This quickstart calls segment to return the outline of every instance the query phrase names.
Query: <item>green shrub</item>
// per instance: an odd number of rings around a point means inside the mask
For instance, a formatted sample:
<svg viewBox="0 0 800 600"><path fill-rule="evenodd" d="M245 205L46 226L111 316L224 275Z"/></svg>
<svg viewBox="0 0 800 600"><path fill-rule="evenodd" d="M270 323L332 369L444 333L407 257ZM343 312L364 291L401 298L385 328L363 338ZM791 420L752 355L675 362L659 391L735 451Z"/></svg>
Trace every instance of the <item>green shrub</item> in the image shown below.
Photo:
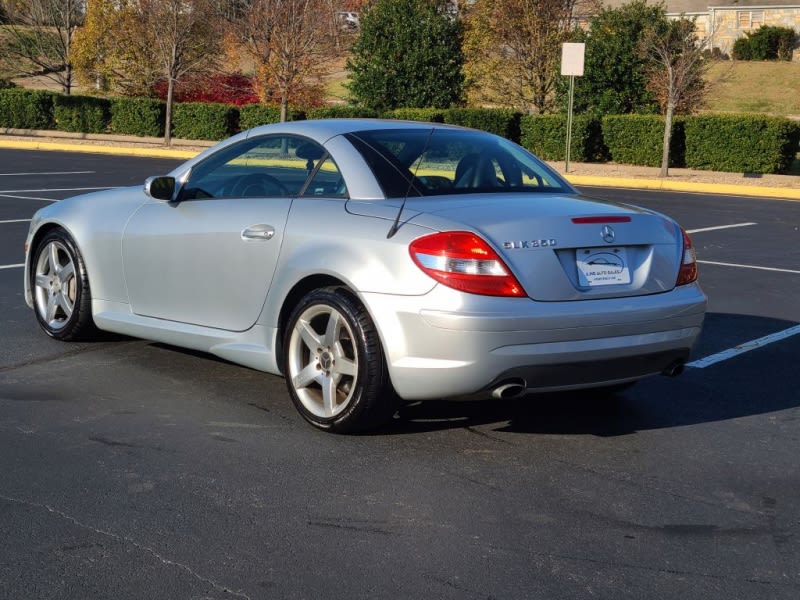
<svg viewBox="0 0 800 600"><path fill-rule="evenodd" d="M111 130L115 133L125 135L132 135L146 137L163 137L165 121L165 103L159 100L148 98L116 98L111 101Z"/></svg>
<svg viewBox="0 0 800 600"><path fill-rule="evenodd" d="M465 86L463 70L464 57L461 47L463 25L460 20L450 18L439 6L444 3L425 0L379 0L370 3L370 9L362 12L360 20L360 31L351 47L350 59L346 63L351 78L347 86L350 96L356 103L382 112L399 107L446 107L462 103Z"/></svg>
<svg viewBox="0 0 800 600"><path fill-rule="evenodd" d="M780 173L788 171L797 152L800 138L800 124L787 119L755 115L704 115L687 117L685 122L686 148L686 166L690 168L731 172L754 173Z"/></svg>
<svg viewBox="0 0 800 600"><path fill-rule="evenodd" d="M280 109L275 106L267 106L260 104L248 104L240 107L239 112L239 128L243 131L261 125L276 123L280 122Z"/></svg>
<svg viewBox="0 0 800 600"><path fill-rule="evenodd" d="M198 140L209 140L216 141L228 137L235 132L238 122L239 112L234 106L218 103L187 102L189 103L176 103L173 108L172 130L174 137L183 139Z"/></svg>
<svg viewBox="0 0 800 600"><path fill-rule="evenodd" d="M0 127L22 129L41 129L46 130L55 128L53 113L54 93L16 88L0 90Z"/></svg>
<svg viewBox="0 0 800 600"><path fill-rule="evenodd" d="M541 158L548 160L566 160L566 142L567 116L563 114L553 114L549 115L523 115L520 122L520 144ZM578 115L573 118L570 158L577 162L586 162L601 161L607 159L607 149L603 142L601 123L599 118L587 115Z"/></svg>
<svg viewBox="0 0 800 600"><path fill-rule="evenodd" d="M110 121L110 103L107 99L89 96L67 95L56 95L53 99L53 111L56 128L61 131L83 133L103 133L107 131Z"/></svg>
<svg viewBox="0 0 800 600"><path fill-rule="evenodd" d="M305 116L309 119L353 118L374 118L378 116L377 111L362 107L358 107L347 105L335 105L308 109Z"/></svg>
<svg viewBox="0 0 800 600"><path fill-rule="evenodd" d="M754 32L745 33L745 37L737 39L733 47L733 57L738 60L780 60L791 61L794 48L797 46L797 33L791 28L767 25L763 25Z"/></svg>
<svg viewBox="0 0 800 600"><path fill-rule="evenodd" d="M656 167L661 165L663 147L664 119L657 115L607 115L602 118L603 139L612 160L618 163ZM670 149L670 167L681 167L685 165L685 148L684 117L677 117L673 119Z"/></svg>
<svg viewBox="0 0 800 600"><path fill-rule="evenodd" d="M464 126L489 132L501 136L518 143L520 139L520 123L521 113L508 109L459 108L451 108L444 110L444 123Z"/></svg>
<svg viewBox="0 0 800 600"><path fill-rule="evenodd" d="M741 60L748 61L752 60L752 55L753 55L749 40L745 34L745 37L741 37L735 40L732 50L732 55L735 60Z"/></svg>
<svg viewBox="0 0 800 600"><path fill-rule="evenodd" d="M387 118L402 120L426 122L444 123L445 116L443 109L427 108L398 108L383 114Z"/></svg>
<svg viewBox="0 0 800 600"><path fill-rule="evenodd" d="M280 108L276 106L265 105L261 104L248 104L239 107L239 129L243 131L258 126L280 122ZM288 121L301 121L307 118L305 111L297 109L298 110L290 110L288 114Z"/></svg>

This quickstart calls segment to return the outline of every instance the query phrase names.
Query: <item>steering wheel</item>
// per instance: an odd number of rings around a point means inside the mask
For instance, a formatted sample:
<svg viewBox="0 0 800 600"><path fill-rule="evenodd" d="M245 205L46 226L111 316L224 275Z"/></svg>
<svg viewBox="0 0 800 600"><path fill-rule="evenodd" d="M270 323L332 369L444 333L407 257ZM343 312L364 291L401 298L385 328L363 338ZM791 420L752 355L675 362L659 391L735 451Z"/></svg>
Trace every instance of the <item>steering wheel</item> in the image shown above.
<svg viewBox="0 0 800 600"><path fill-rule="evenodd" d="M264 173L251 173L240 178L234 185L231 192L231 196L240 197L281 196L288 195L288 190L279 180L272 176Z"/></svg>

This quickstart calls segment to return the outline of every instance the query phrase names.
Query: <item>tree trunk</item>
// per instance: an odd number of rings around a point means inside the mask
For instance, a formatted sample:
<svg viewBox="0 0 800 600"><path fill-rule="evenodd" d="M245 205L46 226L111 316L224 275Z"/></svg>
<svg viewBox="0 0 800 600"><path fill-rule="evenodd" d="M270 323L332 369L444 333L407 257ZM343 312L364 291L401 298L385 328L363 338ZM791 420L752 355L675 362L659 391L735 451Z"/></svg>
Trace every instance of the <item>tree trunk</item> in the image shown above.
<svg viewBox="0 0 800 600"><path fill-rule="evenodd" d="M70 95L71 93L73 77L73 72L71 63L67 62L65 70L65 74L63 86L63 91L64 95Z"/></svg>
<svg viewBox="0 0 800 600"><path fill-rule="evenodd" d="M166 103L165 128L165 146L171 146L171 140L172 138L171 133L172 111L173 105L174 83L174 79L170 76L168 80L168 85Z"/></svg>
<svg viewBox="0 0 800 600"><path fill-rule="evenodd" d="M286 122L288 119L288 93L283 92L281 96L280 113L280 122Z"/></svg>
<svg viewBox="0 0 800 600"><path fill-rule="evenodd" d="M668 99L665 118L665 122L663 139L662 160L661 164L660 177L668 177L668 170L670 154L671 133L673 117L675 107L675 103Z"/></svg>

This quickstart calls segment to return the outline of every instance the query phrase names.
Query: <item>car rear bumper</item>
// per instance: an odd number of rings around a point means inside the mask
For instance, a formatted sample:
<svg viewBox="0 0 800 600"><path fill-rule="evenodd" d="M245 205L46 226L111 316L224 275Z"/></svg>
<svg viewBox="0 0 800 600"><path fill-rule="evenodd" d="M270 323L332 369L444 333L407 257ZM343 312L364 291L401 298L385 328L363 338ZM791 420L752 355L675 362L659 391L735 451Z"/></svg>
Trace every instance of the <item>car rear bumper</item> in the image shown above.
<svg viewBox="0 0 800 600"><path fill-rule="evenodd" d="M366 294L364 298L382 337L392 382L399 395L408 400L417 400L488 393L510 381L523 384L528 392L600 386L629 381L668 370L686 360L701 330L706 306L706 297L695 283L661 294L628 298L565 302L537 302L527 299L491 298L460 293L441 286L422 297L404 297Z"/></svg>

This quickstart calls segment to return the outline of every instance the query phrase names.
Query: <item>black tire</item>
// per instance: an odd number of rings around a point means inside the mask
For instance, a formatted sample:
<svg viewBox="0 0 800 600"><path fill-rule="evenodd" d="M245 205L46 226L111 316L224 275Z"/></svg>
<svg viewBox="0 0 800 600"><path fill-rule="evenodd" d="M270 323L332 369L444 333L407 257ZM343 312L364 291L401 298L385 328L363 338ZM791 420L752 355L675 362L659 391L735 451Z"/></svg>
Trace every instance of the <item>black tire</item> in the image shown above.
<svg viewBox="0 0 800 600"><path fill-rule="evenodd" d="M309 423L320 429L340 433L354 433L376 428L390 420L396 409L396 396L391 388L382 346L374 324L366 310L357 299L344 288L323 288L307 293L293 311L283 335L283 370L290 396L298 411Z"/></svg>
<svg viewBox="0 0 800 600"><path fill-rule="evenodd" d="M83 259L73 239L61 228L51 230L39 242L32 256L29 276L34 305L34 312L41 327L49 336L62 341L72 341L87 340L98 334L91 315L91 297L89 281Z"/></svg>

